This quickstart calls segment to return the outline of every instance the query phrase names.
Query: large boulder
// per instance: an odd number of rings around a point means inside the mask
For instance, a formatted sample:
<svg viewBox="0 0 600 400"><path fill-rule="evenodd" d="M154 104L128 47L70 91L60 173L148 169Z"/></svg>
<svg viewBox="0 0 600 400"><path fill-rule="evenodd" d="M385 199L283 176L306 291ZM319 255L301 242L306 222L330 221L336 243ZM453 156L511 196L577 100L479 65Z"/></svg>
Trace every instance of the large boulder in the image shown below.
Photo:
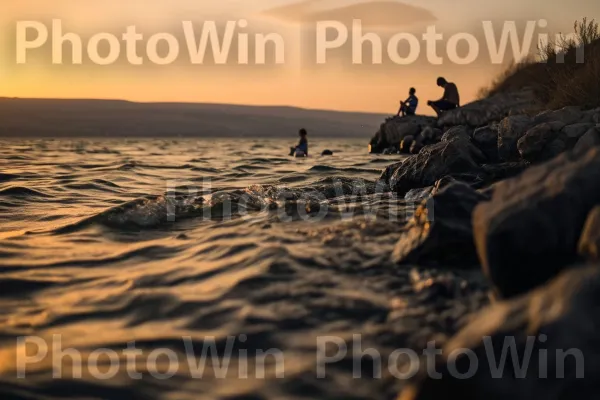
<svg viewBox="0 0 600 400"><path fill-rule="evenodd" d="M533 92L527 88L521 91L497 94L481 100L479 100L443 114L439 119L438 126L453 126L464 125L472 127L478 127L488 125L493 122L499 121L508 115L521 114L535 106L536 98Z"/></svg>
<svg viewBox="0 0 600 400"><path fill-rule="evenodd" d="M573 261L577 253L577 244L588 213L596 204L600 204L600 148L596 147L584 154L566 152L549 162L527 169L517 177L496 183L491 201L479 204L473 214L474 237L480 259L486 274L491 280L499 294L504 297L512 297L526 292L557 275L564 266Z"/></svg>
<svg viewBox="0 0 600 400"><path fill-rule="evenodd" d="M486 159L481 152L467 140L458 140L447 142L442 142L424 147L417 155L412 155L404 161L387 167L381 177L394 191L402 195L412 189L431 186L438 180L448 175L461 174L465 173L476 174L481 171L480 164Z"/></svg>
<svg viewBox="0 0 600 400"><path fill-rule="evenodd" d="M528 129L533 126L533 119L525 115L515 115L503 119L498 126L498 155L501 161L516 161L519 157L517 145L520 138L525 135Z"/></svg>
<svg viewBox="0 0 600 400"><path fill-rule="evenodd" d="M403 233L396 246L393 255L395 262L403 264L414 264L432 266L442 265L446 266L467 267L478 265L478 261L473 239L471 220L472 211L479 202L486 200L485 196L464 183L456 182L442 189L420 205Z"/></svg>
<svg viewBox="0 0 600 400"><path fill-rule="evenodd" d="M579 153L586 152L591 148L600 145L600 132L596 126L587 131L577 142L574 148L574 152Z"/></svg>
<svg viewBox="0 0 600 400"><path fill-rule="evenodd" d="M581 256L591 261L597 262L600 261L600 206L595 206L588 215L585 226L579 241L578 249Z"/></svg>
<svg viewBox="0 0 600 400"><path fill-rule="evenodd" d="M561 131L565 126L563 122L555 121L556 122L543 123L529 129L525 135L519 139L517 146L519 153L523 159L529 162L539 162L548 160L556 156L566 150L569 147L567 135Z"/></svg>
<svg viewBox="0 0 600 400"><path fill-rule="evenodd" d="M484 310L442 348L440 357L429 356L420 363L422 367L412 383L406 386L398 400L432 400L449 399L524 400L537 399L560 400L573 399L596 399L600 390L600 382L597 378L600 373L600 342L597 337L600 326L600 270L597 265L583 268L574 268L563 274L545 287L519 299L496 304Z"/></svg>
<svg viewBox="0 0 600 400"><path fill-rule="evenodd" d="M399 148L402 141L406 136L416 137L426 127L435 125L436 119L432 117L424 116L407 116L405 117L397 117L389 118L386 122L382 124L379 130L373 138L370 143L372 153L382 152L386 148L394 147Z"/></svg>

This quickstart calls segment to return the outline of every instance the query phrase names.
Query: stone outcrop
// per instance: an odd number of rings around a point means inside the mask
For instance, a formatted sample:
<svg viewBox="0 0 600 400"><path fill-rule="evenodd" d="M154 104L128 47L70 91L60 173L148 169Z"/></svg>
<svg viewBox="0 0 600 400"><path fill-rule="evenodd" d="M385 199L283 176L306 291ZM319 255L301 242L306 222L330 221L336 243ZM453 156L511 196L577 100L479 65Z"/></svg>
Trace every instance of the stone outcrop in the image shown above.
<svg viewBox="0 0 600 400"><path fill-rule="evenodd" d="M382 124L379 130L370 142L370 148L372 153L382 153L385 149L393 147L398 149L403 139L408 136L417 137L424 128L435 125L436 119L428 116L407 116L405 117L396 117L390 118Z"/></svg>
<svg viewBox="0 0 600 400"><path fill-rule="evenodd" d="M469 126L474 128L484 126L501 120L509 115L521 114L535 107L535 98L534 93L530 90L526 89L518 92L506 93L500 94L465 105L455 110L444 113L438 121L438 126L457 126L462 125Z"/></svg>
<svg viewBox="0 0 600 400"><path fill-rule="evenodd" d="M479 204L473 214L474 235L480 259L485 272L501 296L510 297L524 293L544 283L553 277L576 256L579 237L589 211L600 202L600 147L596 147L583 154L567 152L547 163L529 168L517 177L496 184L490 201Z"/></svg>

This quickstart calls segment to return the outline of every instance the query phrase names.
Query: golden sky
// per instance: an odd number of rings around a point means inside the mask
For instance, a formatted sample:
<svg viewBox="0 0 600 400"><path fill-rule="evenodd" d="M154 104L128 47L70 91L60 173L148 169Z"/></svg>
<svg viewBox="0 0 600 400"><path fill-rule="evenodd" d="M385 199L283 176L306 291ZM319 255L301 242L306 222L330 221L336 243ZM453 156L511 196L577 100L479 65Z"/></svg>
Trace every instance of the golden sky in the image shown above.
<svg viewBox="0 0 600 400"><path fill-rule="evenodd" d="M484 0L230 0L104 0L100 2L88 0L11 0L3 3L0 18L0 97L114 98L138 101L173 101L295 106L341 110L384 112L395 111L398 100L405 97L409 87L415 86L422 101L439 98L441 94L434 81L441 74L458 85L464 100L472 100L480 87L484 86L502 67L490 63L484 43L481 47L481 57L471 66L457 66L446 59L442 66L432 66L420 59L412 65L397 65L388 61L385 54L386 40L394 34L404 32L422 35L431 24L449 36L456 32L466 32L481 38L482 20L491 20L500 25L504 20L515 20L524 27L524 21L546 19L551 30L570 33L574 19L600 17L600 0L575 0L560 2L544 0L504 0L500 2ZM164 32L180 35L182 21L193 21L200 31L204 21L248 20L247 33L277 33L284 38L286 57L284 65L242 66L230 62L226 65L191 65L186 57L185 40L181 39L181 57L173 65L159 66L146 62L143 66L130 66L123 56L114 65L98 66L84 61L83 65L53 65L50 57L52 34L42 49L30 50L26 65L16 64L15 36L17 21L39 21L50 27L51 19L61 19L64 32L78 33L86 41L95 33L106 32L120 36L128 26L136 26L146 39L153 34ZM351 28L350 21L355 18L362 19L364 33L375 32L383 39L384 65L352 65L349 47L340 52L331 52L326 65L314 65L314 34L316 21L337 20ZM370 60L370 46L364 45L364 61ZM445 58L442 44L438 53ZM70 52L65 52L65 60L70 60Z"/></svg>

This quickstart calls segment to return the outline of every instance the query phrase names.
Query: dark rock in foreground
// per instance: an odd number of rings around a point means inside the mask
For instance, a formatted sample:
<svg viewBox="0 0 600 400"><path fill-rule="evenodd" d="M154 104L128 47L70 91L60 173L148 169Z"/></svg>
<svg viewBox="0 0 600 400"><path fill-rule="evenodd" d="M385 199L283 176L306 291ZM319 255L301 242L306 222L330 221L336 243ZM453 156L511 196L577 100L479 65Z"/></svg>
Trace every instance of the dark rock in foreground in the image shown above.
<svg viewBox="0 0 600 400"><path fill-rule="evenodd" d="M478 399L494 400L567 399L596 399L600 390L600 381L596 378L600 372L600 342L597 337L600 326L600 271L598 266L573 269L563 274L547 286L520 299L498 304L482 311L478 317L446 345L436 365L427 360L423 360L421 372L414 384L408 386L398 398L403 400ZM427 371L434 371L438 377Z"/></svg>
<svg viewBox="0 0 600 400"><path fill-rule="evenodd" d="M544 283L558 274L562 268L576 257L578 241L587 216L591 209L600 202L600 148L594 148L583 154L565 153L551 161L528 169L519 176L496 184L491 201L479 204L474 211L473 220L475 241L484 270L501 296L510 297L524 293Z"/></svg>
<svg viewBox="0 0 600 400"><path fill-rule="evenodd" d="M473 210L478 203L487 198L466 184L457 182L442 189L418 207L413 218L409 223L396 246L393 255L394 262L405 264L433 265L469 267L478 264L477 254L474 245L471 221L471 215Z"/></svg>

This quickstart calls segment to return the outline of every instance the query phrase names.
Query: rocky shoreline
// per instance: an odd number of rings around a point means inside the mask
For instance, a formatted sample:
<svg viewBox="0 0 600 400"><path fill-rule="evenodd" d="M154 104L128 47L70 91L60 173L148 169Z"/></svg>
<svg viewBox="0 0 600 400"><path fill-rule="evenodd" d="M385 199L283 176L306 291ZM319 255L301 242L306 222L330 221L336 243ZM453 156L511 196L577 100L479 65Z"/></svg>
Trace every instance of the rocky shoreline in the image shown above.
<svg viewBox="0 0 600 400"><path fill-rule="evenodd" d="M531 92L524 90L517 93L497 95L448 113L438 120L423 116L387 119L371 142L371 151L413 153L405 161L388 166L380 176L396 194L410 198L425 198L404 230L393 254L394 261L399 264L482 270L493 288L494 304L479 315L448 343L442 356L436 359L442 378L434 379L424 370L401 394L400 399L478 398L500 399L553 398L571 398L574 391L586 398L597 392L593 377L600 348L595 345L596 307L600 307L600 272L592 265L598 261L600 241L600 146L600 109L584 110L576 106L540 112L535 106ZM544 338L531 348L531 365L523 371L514 368L510 356L499 376L484 358L491 355L484 338L492 341L491 353L498 361L506 350L504 344L507 338L514 341L518 354L528 350L530 337ZM556 352L561 350L578 349L585 355L585 376L580 378L574 356L566 360L566 370L558 371ZM470 349L479 359L479 367L470 379L461 379L448 370L467 372L471 361L468 356L448 357L456 349ZM548 371L538 362L542 356L550 357Z"/></svg>

